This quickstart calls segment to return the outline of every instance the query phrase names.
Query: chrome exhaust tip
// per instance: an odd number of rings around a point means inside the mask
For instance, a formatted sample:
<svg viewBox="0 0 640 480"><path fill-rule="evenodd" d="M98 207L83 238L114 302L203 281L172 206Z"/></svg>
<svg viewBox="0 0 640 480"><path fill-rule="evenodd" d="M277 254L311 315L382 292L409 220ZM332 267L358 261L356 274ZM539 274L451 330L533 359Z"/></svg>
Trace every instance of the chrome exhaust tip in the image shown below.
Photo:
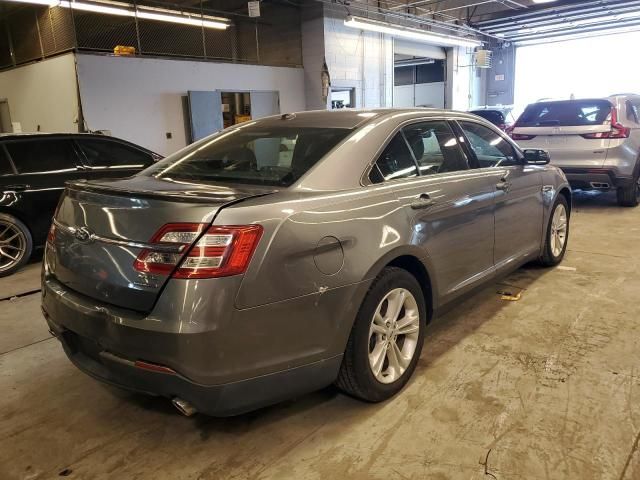
<svg viewBox="0 0 640 480"><path fill-rule="evenodd" d="M609 189L610 187L610 185L608 183L604 182L590 182L591 187L595 189Z"/></svg>
<svg viewBox="0 0 640 480"><path fill-rule="evenodd" d="M174 397L171 401L177 410L182 414L187 417L189 417L197 413L197 410L188 402L178 397Z"/></svg>

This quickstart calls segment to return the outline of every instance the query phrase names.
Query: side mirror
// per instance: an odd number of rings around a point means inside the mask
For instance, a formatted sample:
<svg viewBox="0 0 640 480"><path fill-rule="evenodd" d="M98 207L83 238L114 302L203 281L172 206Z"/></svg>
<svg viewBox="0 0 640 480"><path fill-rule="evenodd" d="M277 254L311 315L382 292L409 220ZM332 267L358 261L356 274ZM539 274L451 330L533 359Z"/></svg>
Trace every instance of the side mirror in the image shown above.
<svg viewBox="0 0 640 480"><path fill-rule="evenodd" d="M550 157L548 152L544 150L540 149L526 149L523 151L526 164L545 165L550 163Z"/></svg>

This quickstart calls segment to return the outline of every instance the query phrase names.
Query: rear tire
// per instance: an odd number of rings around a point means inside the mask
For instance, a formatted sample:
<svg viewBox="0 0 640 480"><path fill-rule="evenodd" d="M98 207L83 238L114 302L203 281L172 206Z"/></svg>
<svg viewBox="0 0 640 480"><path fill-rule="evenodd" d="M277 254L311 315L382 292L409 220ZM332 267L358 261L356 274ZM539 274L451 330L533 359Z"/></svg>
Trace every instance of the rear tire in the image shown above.
<svg viewBox="0 0 640 480"><path fill-rule="evenodd" d="M635 207L639 204L640 198L640 178L638 174L636 174L631 185L625 187L621 187L617 188L617 201L620 206L629 207Z"/></svg>
<svg viewBox="0 0 640 480"><path fill-rule="evenodd" d="M14 273L24 265L28 261L31 256L33 248L33 243L31 234L29 230L23 222L11 215L0 213L0 277L8 276Z"/></svg>
<svg viewBox="0 0 640 480"><path fill-rule="evenodd" d="M394 267L386 267L373 282L359 310L347 344L336 385L346 393L362 400L372 402L380 402L392 396L402 389L412 375L420 356L424 340L424 331L426 327L426 306L421 287L415 277L405 270Z"/></svg>
<svg viewBox="0 0 640 480"><path fill-rule="evenodd" d="M551 212L547 228L543 253L540 259L540 263L544 266L555 266L561 262L565 254L569 236L569 228L570 212L566 198L562 195L558 195Z"/></svg>

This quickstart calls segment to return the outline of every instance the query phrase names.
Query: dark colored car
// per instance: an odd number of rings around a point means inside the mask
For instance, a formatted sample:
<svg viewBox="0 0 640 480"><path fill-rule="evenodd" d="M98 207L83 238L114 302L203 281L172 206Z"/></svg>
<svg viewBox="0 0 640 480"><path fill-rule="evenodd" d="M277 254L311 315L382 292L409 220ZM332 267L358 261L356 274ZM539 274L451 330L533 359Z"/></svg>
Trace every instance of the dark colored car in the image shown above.
<svg viewBox="0 0 640 480"><path fill-rule="evenodd" d="M362 111L342 109L281 115L239 124L198 142L128 179L69 183L55 216L43 260L42 311L50 328L75 366L97 379L129 389L169 397L181 412L231 416L336 383L345 392L367 401L382 401L399 391L409 379L419 359L428 320L472 292L478 286L535 259L550 267L562 261L568 240L571 194L565 177L542 150L522 150L501 131L476 115L435 109L379 110Z"/></svg>
<svg viewBox="0 0 640 480"><path fill-rule="evenodd" d="M41 248L44 244L57 203L67 181L83 179L112 178L128 177L144 169L162 157L150 151L123 140L96 134L0 134L0 277L12 274L28 260L34 248Z"/></svg>
<svg viewBox="0 0 640 480"><path fill-rule="evenodd" d="M499 106L495 107L487 107L471 110L469 113L480 116L502 130L507 131L515 122L515 118L512 112L513 107L509 106Z"/></svg>

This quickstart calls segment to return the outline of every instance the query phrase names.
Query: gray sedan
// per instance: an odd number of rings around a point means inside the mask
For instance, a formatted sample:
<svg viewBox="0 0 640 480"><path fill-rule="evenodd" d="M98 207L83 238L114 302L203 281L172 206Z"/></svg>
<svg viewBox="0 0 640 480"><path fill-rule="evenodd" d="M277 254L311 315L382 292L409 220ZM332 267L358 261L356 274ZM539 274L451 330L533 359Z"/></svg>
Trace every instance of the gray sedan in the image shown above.
<svg viewBox="0 0 640 480"><path fill-rule="evenodd" d="M201 140L128 179L70 183L60 203L47 240L43 274L42 308L50 328L75 366L99 380L137 391L168 397L183 414L235 415L331 384L365 401L379 402L398 392L411 377L421 352L427 323L444 307L469 294L477 286L535 260L552 267L563 259L568 240L571 193L565 177L541 150L522 151L496 127L474 115L449 111L417 109L294 113L247 122Z"/></svg>

